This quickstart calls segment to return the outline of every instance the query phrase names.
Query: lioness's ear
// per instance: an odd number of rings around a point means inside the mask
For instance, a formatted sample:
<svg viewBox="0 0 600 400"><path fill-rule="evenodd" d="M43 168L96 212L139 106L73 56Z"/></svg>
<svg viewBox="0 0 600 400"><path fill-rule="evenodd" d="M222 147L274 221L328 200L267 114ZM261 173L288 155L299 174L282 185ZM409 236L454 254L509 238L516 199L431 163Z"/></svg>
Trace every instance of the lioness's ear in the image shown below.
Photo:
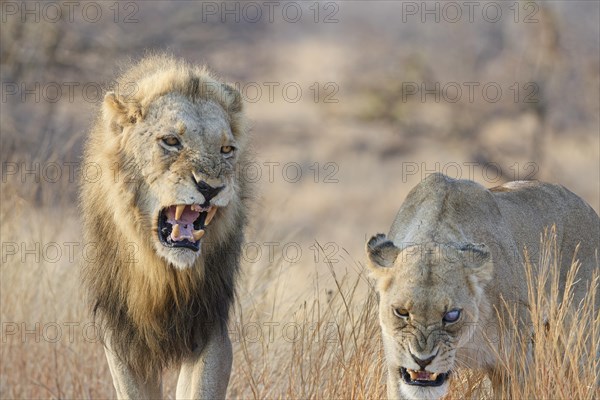
<svg viewBox="0 0 600 400"><path fill-rule="evenodd" d="M366 249L369 260L369 266L373 272L379 272L383 269L390 269L393 265L400 251L394 244L392 241L388 240L385 234L378 234L374 236L367 242Z"/></svg>
<svg viewBox="0 0 600 400"><path fill-rule="evenodd" d="M482 243L477 244L475 243L467 243L461 245L459 249L461 253L462 259L464 266L470 270L472 275L481 283L487 283L493 278L493 264L491 254L487 246Z"/></svg>
<svg viewBox="0 0 600 400"><path fill-rule="evenodd" d="M102 108L103 117L109 129L116 134L120 134L125 126L133 124L141 117L141 112L139 107L126 103L123 97L111 91L105 95Z"/></svg>

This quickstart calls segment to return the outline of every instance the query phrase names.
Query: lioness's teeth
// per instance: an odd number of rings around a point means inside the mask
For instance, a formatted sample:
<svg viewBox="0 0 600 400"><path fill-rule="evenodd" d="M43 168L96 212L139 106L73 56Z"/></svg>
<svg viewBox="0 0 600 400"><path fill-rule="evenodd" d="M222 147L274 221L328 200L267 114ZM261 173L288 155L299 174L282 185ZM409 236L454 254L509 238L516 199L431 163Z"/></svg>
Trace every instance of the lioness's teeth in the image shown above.
<svg viewBox="0 0 600 400"><path fill-rule="evenodd" d="M195 241L197 241L201 239L204 236L205 232L204 230L194 230L193 233L193 237Z"/></svg>
<svg viewBox="0 0 600 400"><path fill-rule="evenodd" d="M208 212L205 222L205 226L208 226L215 215L217 211L217 207L211 207L209 211Z"/></svg>
<svg viewBox="0 0 600 400"><path fill-rule="evenodd" d="M179 224L174 224L176 225L173 225L172 233L172 237L173 239L177 239L179 237L180 233L180 228Z"/></svg>
<svg viewBox="0 0 600 400"><path fill-rule="evenodd" d="M184 210L186 206L187 205L178 205L176 206L175 219L178 220L181 218L181 217Z"/></svg>
<svg viewBox="0 0 600 400"><path fill-rule="evenodd" d="M194 203L191 207L191 208L193 211L197 211L197 212L201 211L201 207L199 205L195 204Z"/></svg>

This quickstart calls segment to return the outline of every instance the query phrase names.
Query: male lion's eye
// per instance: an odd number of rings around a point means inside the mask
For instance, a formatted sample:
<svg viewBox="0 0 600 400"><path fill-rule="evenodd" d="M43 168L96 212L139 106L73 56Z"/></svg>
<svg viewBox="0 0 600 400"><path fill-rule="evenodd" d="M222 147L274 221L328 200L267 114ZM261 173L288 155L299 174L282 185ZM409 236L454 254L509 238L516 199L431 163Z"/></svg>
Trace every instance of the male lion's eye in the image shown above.
<svg viewBox="0 0 600 400"><path fill-rule="evenodd" d="M405 319L409 317L409 311L403 308L393 308L393 312L396 317L400 318Z"/></svg>
<svg viewBox="0 0 600 400"><path fill-rule="evenodd" d="M180 142L176 137L172 136L167 136L162 139L163 143L164 143L169 146L177 146L181 143Z"/></svg>
<svg viewBox="0 0 600 400"><path fill-rule="evenodd" d="M236 149L232 146L222 146L221 149L221 153L224 154L230 154Z"/></svg>
<svg viewBox="0 0 600 400"><path fill-rule="evenodd" d="M443 322L448 323L452 323L456 322L460 318L461 312L462 311L458 309L454 309L445 313L443 317Z"/></svg>

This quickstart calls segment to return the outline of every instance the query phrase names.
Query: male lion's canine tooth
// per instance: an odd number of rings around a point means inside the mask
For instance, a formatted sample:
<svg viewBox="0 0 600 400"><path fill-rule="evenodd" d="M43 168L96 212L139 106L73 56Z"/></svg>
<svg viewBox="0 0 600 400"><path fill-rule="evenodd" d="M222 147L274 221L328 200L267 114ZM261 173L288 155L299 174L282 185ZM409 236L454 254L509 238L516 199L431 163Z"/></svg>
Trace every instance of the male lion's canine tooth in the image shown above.
<svg viewBox="0 0 600 400"><path fill-rule="evenodd" d="M436 380L439 374L440 373L431 373L430 376L430 380Z"/></svg>
<svg viewBox="0 0 600 400"><path fill-rule="evenodd" d="M175 219L178 220L181 218L181 217L184 210L186 206L187 205L178 205L176 206Z"/></svg>
<svg viewBox="0 0 600 400"><path fill-rule="evenodd" d="M197 241L199 240L204 236L205 232L204 230L197 230L199 231L194 230L193 233L193 237L195 241Z"/></svg>
<svg viewBox="0 0 600 400"><path fill-rule="evenodd" d="M174 224L173 227L172 231L172 235L171 235L173 239L177 239L180 235L180 228L179 224Z"/></svg>
<svg viewBox="0 0 600 400"><path fill-rule="evenodd" d="M208 226L213 218L217 211L217 207L214 207L214 206L209 209L205 222L205 226Z"/></svg>
<svg viewBox="0 0 600 400"><path fill-rule="evenodd" d="M407 371L409 374L411 378L411 380L417 380L418 376L418 374L417 372L410 369L407 369Z"/></svg>

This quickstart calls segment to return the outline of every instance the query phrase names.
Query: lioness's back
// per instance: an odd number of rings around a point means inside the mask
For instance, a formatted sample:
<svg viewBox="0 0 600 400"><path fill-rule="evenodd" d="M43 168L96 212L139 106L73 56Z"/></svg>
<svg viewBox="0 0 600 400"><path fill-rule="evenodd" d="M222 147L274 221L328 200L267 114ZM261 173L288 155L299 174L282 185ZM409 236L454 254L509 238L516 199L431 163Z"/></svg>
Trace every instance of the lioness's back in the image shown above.
<svg viewBox="0 0 600 400"><path fill-rule="evenodd" d="M600 219L592 207L578 196L563 186L536 181L514 181L490 189L499 206L504 220L510 227L518 242L529 249L537 249L539 242L539 236L545 228L555 226L563 257L563 263L567 268L570 263L578 245L577 258L584 263L583 268L598 268L597 252L600 245ZM538 238L525 232L537 233Z"/></svg>
<svg viewBox="0 0 600 400"><path fill-rule="evenodd" d="M454 241L485 243L491 248L495 265L495 274L498 278L511 282L510 287L516 288L522 300L526 300L526 291L523 285L524 248L531 262L535 264L539 261L540 242L545 230L555 227L558 247L562 256L561 273L561 282L565 281L566 274L574 257L582 263L579 276L590 277L593 270L598 267L598 250L600 246L600 219L595 211L581 198L562 186L538 181L514 181L489 189L473 181L454 179L441 174L432 174L413 188L402 205L388 235L399 247L404 243L447 242L451 235ZM578 283L575 293L578 300L585 296L585 283ZM505 282L497 282L496 288L501 293L508 289Z"/></svg>

